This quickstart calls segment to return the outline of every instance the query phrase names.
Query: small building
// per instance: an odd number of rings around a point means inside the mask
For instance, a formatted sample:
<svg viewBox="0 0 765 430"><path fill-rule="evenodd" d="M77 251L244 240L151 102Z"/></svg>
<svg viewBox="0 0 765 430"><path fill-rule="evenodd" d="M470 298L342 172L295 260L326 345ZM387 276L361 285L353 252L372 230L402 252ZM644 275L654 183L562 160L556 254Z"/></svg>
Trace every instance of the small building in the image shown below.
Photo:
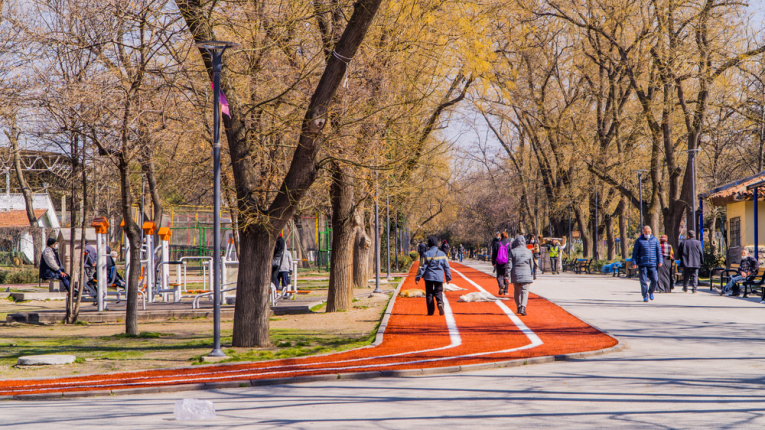
<svg viewBox="0 0 765 430"><path fill-rule="evenodd" d="M747 247L752 253L755 243L754 192L747 188L751 185L765 180L765 171L721 186L699 195L714 206L725 206L727 213L727 223L723 228L728 246L727 261L732 262L739 260L741 247ZM758 191L758 235L757 242L761 261L765 260L765 195L765 186Z"/></svg>
<svg viewBox="0 0 765 430"><path fill-rule="evenodd" d="M30 227L26 212L26 206L23 195L19 193L11 193L9 194L0 194L0 231L5 228L5 231L19 230ZM51 199L48 194L33 194L33 207L35 215L38 221L38 226L44 228L60 229L60 225ZM34 249L32 235L29 231L21 231L18 235L8 234L6 238L12 242L18 242L11 245L20 252L23 252L30 261L34 261ZM43 243L45 242L44 231L43 229Z"/></svg>

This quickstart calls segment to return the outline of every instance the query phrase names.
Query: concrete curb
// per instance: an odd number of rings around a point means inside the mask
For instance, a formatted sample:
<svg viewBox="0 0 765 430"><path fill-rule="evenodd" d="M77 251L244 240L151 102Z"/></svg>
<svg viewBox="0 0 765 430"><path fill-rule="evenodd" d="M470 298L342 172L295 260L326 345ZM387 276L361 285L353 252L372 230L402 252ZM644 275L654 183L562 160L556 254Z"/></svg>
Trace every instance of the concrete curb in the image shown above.
<svg viewBox="0 0 765 430"><path fill-rule="evenodd" d="M264 379L201 383L107 390L75 391L57 392L8 396L1 396L0 400L21 400L25 401L48 400L64 400L88 397L104 397L116 395L126 395L168 393L191 391L229 389L276 385L286 385L316 382L327 382L341 380L355 380L385 377L412 377L514 367L580 359L622 351L627 344L620 342L615 346L599 350L547 356L534 357L478 364L449 366L444 367L343 373Z"/></svg>

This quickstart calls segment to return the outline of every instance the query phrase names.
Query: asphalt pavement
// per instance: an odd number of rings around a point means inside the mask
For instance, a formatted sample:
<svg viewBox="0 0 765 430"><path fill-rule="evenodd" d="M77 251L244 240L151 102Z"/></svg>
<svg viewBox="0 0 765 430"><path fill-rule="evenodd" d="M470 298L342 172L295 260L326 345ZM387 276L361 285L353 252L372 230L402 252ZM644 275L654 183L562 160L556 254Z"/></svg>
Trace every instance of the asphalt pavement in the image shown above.
<svg viewBox="0 0 765 430"><path fill-rule="evenodd" d="M491 370L414 377L352 380L206 391L47 401L0 401L0 426L7 428L104 428L115 429L204 427L209 428L374 428L397 429L430 428L592 428L762 428L765 424L762 403L765 390L765 355L761 330L765 317L765 305L759 305L759 298L748 299L721 297L702 287L697 294L686 293L656 294L656 300L643 304L636 280L597 275L540 275L530 291L551 300L573 314L625 342L627 347L619 352L578 360ZM218 417L207 421L174 421L173 404L184 397L213 400ZM490 265L465 260L465 264L490 272Z"/></svg>

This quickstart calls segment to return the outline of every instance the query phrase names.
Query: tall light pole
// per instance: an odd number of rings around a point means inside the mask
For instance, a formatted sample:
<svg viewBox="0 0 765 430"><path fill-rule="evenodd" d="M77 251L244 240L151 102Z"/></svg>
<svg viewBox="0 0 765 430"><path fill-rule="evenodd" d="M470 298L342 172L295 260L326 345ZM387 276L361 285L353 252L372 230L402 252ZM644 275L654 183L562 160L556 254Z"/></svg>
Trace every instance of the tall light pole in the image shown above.
<svg viewBox="0 0 765 430"><path fill-rule="evenodd" d="M380 286L380 249L379 226L379 216L378 193L379 188L378 183L378 172L376 169L375 174L375 288L373 293L382 293Z"/></svg>
<svg viewBox="0 0 765 430"><path fill-rule="evenodd" d="M642 174L648 171L646 170L634 170L634 172L638 174L639 192L639 204L640 222L638 230L642 235L643 226L644 228L643 221L643 209L642 186Z"/></svg>
<svg viewBox="0 0 765 430"><path fill-rule="evenodd" d="M698 234L696 219L697 213L696 215L695 205L697 196L696 195L696 172L695 159L696 153L701 150L697 148L698 149L690 149L686 150L690 158L691 164L692 173L691 190L690 209L691 216L686 218L690 218L689 229L694 231Z"/></svg>
<svg viewBox="0 0 765 430"><path fill-rule="evenodd" d="M593 256L594 260L599 260L598 249L599 242L598 233L598 193L596 187L595 192L594 222L593 224L594 236L594 245Z"/></svg>
<svg viewBox="0 0 765 430"><path fill-rule="evenodd" d="M195 44L199 49L203 49L210 55L212 62L214 101L213 159L214 179L214 228L213 261L214 315L214 344L213 349L209 355L215 357L221 357L225 356L221 349L220 333L221 267L220 243L221 239L220 224L221 199L220 195L221 173L220 159L221 155L220 136L220 101L221 97L220 82L220 74L222 70L222 55L228 47L239 47L237 43L218 41L205 41Z"/></svg>
<svg viewBox="0 0 765 430"><path fill-rule="evenodd" d="M389 187L388 189L389 183L388 179L386 179L386 209L387 213L386 222L386 243L387 273L387 280L391 279L390 271L391 267L390 258L390 210Z"/></svg>

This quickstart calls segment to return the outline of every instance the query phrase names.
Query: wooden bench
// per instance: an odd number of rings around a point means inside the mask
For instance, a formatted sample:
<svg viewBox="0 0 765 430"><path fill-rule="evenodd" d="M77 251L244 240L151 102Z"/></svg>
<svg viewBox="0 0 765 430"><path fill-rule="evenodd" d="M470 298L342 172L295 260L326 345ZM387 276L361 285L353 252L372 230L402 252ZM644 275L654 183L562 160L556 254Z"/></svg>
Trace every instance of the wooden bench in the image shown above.
<svg viewBox="0 0 765 430"><path fill-rule="evenodd" d="M591 274L590 267L592 263L593 259L577 259L574 270L575 273L580 274L582 273Z"/></svg>
<svg viewBox="0 0 765 430"><path fill-rule="evenodd" d="M574 258L570 258L572 259L564 259L562 265L562 269L564 272L569 271L573 271L576 263L576 259Z"/></svg>
<svg viewBox="0 0 765 430"><path fill-rule="evenodd" d="M765 268L759 268L756 274L751 276L747 277L747 279L741 283L743 286L743 298L748 298L748 292L755 293L754 288L761 288L763 297L765 297L765 289L763 289L763 284L765 284Z"/></svg>

